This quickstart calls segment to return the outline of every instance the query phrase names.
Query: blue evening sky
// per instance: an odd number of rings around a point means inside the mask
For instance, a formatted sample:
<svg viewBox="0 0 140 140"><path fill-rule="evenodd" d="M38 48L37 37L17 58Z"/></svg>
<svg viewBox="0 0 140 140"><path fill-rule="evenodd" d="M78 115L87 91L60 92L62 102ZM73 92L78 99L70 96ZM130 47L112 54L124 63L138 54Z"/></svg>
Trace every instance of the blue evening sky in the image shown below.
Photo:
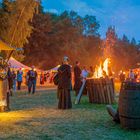
<svg viewBox="0 0 140 140"><path fill-rule="evenodd" d="M105 33L109 25L115 25L117 33L120 36L118 37L122 37L123 34L126 34L129 38L130 39L135 36L136 40L140 40L140 0L42 0L43 6L44 6L44 10L47 11L53 12L58 14L64 11L65 10L73 10L79 13L79 15L83 16L87 14L96 16L97 20L99 21L101 26L99 31L102 37L105 37Z"/></svg>

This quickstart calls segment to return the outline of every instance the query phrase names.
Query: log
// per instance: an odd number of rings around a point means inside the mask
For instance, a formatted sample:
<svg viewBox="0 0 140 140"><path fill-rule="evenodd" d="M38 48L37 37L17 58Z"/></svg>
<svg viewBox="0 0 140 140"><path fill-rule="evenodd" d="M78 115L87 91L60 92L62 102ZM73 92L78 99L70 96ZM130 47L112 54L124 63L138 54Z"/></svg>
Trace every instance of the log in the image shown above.
<svg viewBox="0 0 140 140"><path fill-rule="evenodd" d="M80 102L81 97L83 93L83 91L86 85L86 80L84 78L82 85L78 94L75 101L75 104L79 104Z"/></svg>

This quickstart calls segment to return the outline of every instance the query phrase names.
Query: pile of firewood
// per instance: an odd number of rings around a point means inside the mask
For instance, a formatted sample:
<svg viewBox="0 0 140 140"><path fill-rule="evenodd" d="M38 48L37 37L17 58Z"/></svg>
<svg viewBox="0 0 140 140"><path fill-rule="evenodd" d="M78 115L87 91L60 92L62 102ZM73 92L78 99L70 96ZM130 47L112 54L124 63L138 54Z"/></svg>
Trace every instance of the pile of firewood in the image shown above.
<svg viewBox="0 0 140 140"><path fill-rule="evenodd" d="M89 102L92 103L108 104L110 104L114 103L115 92L114 91L114 83L113 79L107 78L100 78L98 79L87 79L87 80L86 84L89 97Z"/></svg>

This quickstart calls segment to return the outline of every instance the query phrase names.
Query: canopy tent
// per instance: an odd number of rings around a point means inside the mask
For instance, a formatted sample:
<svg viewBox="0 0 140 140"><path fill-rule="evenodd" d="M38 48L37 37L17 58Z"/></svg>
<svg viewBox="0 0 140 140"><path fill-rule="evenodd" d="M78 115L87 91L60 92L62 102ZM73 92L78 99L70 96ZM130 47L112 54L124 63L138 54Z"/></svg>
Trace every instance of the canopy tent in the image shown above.
<svg viewBox="0 0 140 140"><path fill-rule="evenodd" d="M1 50L11 51L16 50L5 43L1 40L0 41L0 50Z"/></svg>
<svg viewBox="0 0 140 140"><path fill-rule="evenodd" d="M57 65L57 66L49 70L46 71L48 72L57 72L57 71L60 66L61 65Z"/></svg>
<svg viewBox="0 0 140 140"><path fill-rule="evenodd" d="M61 65L58 65L50 70L54 71L57 71L60 66Z"/></svg>
<svg viewBox="0 0 140 140"><path fill-rule="evenodd" d="M19 69L20 68L29 69L31 68L21 63L12 57L11 57L8 62L9 66L10 64L12 69L13 68Z"/></svg>

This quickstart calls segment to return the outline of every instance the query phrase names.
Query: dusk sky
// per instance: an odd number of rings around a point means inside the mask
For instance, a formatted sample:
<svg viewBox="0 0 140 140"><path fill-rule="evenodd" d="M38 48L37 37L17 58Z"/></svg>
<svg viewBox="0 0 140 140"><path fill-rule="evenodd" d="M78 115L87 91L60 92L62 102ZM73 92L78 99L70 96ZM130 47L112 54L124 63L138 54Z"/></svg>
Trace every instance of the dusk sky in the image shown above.
<svg viewBox="0 0 140 140"><path fill-rule="evenodd" d="M109 25L115 25L117 33L120 36L118 37L122 37L123 34L126 34L129 38L130 39L133 37L135 37L137 41L140 40L140 0L42 0L43 6L44 6L44 10L47 11L53 12L59 14L65 10L73 10L79 13L79 15L83 16L87 14L96 16L97 20L99 21L101 26L99 31L102 37L105 37L105 33Z"/></svg>

